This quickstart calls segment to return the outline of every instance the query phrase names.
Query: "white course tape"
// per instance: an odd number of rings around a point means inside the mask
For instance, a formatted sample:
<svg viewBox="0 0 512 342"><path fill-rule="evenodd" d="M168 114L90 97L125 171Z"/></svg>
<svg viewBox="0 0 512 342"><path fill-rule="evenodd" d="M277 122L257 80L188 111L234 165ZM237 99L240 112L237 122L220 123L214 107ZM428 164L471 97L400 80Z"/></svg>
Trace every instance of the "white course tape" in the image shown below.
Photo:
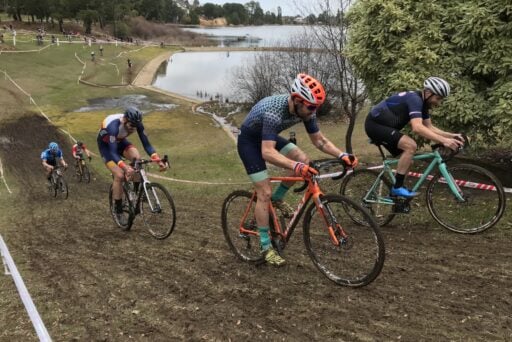
<svg viewBox="0 0 512 342"><path fill-rule="evenodd" d="M19 293L38 336L40 341L46 342L51 340L47 330L39 314L21 277L2 237L0 235L0 253L6 266L14 281Z"/></svg>

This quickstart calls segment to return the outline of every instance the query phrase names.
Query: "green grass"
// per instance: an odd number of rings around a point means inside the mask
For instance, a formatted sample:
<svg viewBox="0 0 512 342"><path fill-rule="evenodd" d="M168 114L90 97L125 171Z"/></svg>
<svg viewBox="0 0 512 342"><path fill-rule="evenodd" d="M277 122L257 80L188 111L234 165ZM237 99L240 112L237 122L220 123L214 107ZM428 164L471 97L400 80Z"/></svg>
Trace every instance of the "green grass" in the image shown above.
<svg viewBox="0 0 512 342"><path fill-rule="evenodd" d="M92 49L96 49L97 64L90 62L90 47L84 44L63 44L59 46L53 46L38 53L0 54L0 69L6 70L19 85L29 92L42 109L56 125L68 131L75 137L84 141L94 153L98 153L96 145L96 134L101 122L106 115L121 112L121 107L97 112L79 113L75 109L88 104L86 99L116 97L131 94L143 94L149 96L151 101L177 104L178 106L164 112L153 112L148 114L145 120L146 129L152 143L161 154L169 154L172 166L164 175L176 179L216 183L243 183L248 181L233 141L205 115L193 114L190 103L136 88L128 87L112 89L92 87L76 83L82 71L83 65L76 59L75 54L86 63L85 75L92 82L110 84L120 82L120 76L110 63L117 64L122 75L127 56L134 62L133 76L147 62L162 52L160 48L127 47L110 45L104 45L104 57L99 56L98 45L93 45ZM377 148L369 144L363 128L366 111L362 110L358 117L352 138L354 151L363 164L380 162L380 158ZM175 191L213 197L216 201L232 189L237 187L250 188L250 185L206 185L161 181ZM344 149L345 135L348 124L338 121L320 119L320 127L323 133L338 146ZM302 125L299 124L281 134L286 138L291 130L296 132L299 146L313 159L327 157L312 145ZM109 172L98 157L93 160L93 166L98 176L109 177ZM0 98L0 105L6 110L16 105L4 98ZM234 120L238 124L242 122L246 115L246 111L234 116ZM28 99L15 90L20 97L24 99L26 106L25 111L36 109L28 104ZM130 137L131 141L143 152L137 137ZM3 88L10 88L4 82Z"/></svg>

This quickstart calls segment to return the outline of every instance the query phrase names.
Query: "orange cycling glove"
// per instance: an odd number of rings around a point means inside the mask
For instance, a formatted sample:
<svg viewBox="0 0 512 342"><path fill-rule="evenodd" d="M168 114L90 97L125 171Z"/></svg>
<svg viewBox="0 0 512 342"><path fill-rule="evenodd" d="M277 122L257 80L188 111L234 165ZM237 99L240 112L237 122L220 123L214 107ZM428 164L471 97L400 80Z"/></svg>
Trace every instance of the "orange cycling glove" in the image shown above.
<svg viewBox="0 0 512 342"><path fill-rule="evenodd" d="M161 158L160 157L157 152L153 153L151 156L151 160L154 161L159 162Z"/></svg>
<svg viewBox="0 0 512 342"><path fill-rule="evenodd" d="M293 170L296 176L307 177L318 174L317 170L301 162L297 162L294 166Z"/></svg>
<svg viewBox="0 0 512 342"><path fill-rule="evenodd" d="M351 154L346 153L342 153L339 155L339 159L341 159L345 164L346 165L353 168L357 166L358 165L358 161L357 157Z"/></svg>

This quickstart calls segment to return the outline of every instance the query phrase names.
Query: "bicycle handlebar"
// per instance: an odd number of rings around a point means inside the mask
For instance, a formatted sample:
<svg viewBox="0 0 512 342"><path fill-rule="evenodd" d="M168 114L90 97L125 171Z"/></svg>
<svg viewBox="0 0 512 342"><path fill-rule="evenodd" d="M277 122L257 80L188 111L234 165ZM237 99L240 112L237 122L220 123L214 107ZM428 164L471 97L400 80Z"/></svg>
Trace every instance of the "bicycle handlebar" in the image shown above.
<svg viewBox="0 0 512 342"><path fill-rule="evenodd" d="M431 146L432 150L439 150L442 156L444 161L446 161L452 158L459 153L462 152L465 147L469 147L470 143L469 144L469 139L465 133L461 133L462 139L463 144L456 150L455 151L448 148L445 148L443 144L439 143L433 144ZM462 141L457 137L456 137L457 140Z"/></svg>
<svg viewBox="0 0 512 342"><path fill-rule="evenodd" d="M164 157L159 159L145 159L135 160L130 163L131 166L136 168L140 168L140 165L152 163L157 163L162 162L168 166L169 166L169 162L168 157L167 155L164 155Z"/></svg>
<svg viewBox="0 0 512 342"><path fill-rule="evenodd" d="M328 158L330 159L321 159L312 161L308 164L315 169L320 172L322 169L330 167L342 165L342 171L335 172L331 177L332 180L338 180L344 177L348 171L348 167L344 161L339 159ZM308 184L308 180L305 180L302 186L293 190L296 193L302 192L307 188ZM320 174L312 177L312 179L318 179L322 178Z"/></svg>

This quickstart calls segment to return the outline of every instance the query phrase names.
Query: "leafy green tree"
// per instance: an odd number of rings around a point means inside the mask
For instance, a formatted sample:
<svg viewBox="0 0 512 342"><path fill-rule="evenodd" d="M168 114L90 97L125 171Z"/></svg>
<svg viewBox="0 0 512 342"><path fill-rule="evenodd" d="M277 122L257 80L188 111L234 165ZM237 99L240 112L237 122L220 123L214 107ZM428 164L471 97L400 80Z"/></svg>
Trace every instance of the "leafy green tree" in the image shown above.
<svg viewBox="0 0 512 342"><path fill-rule="evenodd" d="M97 20L98 14L98 12L94 10L83 10L78 13L79 17L83 22L85 33L86 34L91 34L92 30L92 26L93 22Z"/></svg>
<svg viewBox="0 0 512 342"><path fill-rule="evenodd" d="M222 6L211 3L206 3L203 7L203 12L204 16L208 19L212 19L221 17L224 15L224 11Z"/></svg>
<svg viewBox="0 0 512 342"><path fill-rule="evenodd" d="M248 20L248 14L244 5L236 3L227 3L223 5L223 8L228 24L238 25L247 24Z"/></svg>
<svg viewBox="0 0 512 342"><path fill-rule="evenodd" d="M434 114L436 122L450 130L468 132L476 142L483 142L488 144L501 143L511 146L512 116L512 3L508 0L434 0L423 2L408 0L359 0L350 10L349 18L350 22L349 45L345 52L357 69L373 102L377 102L392 92L408 89L420 89L425 78L429 76L439 76L449 81L452 87L452 94Z"/></svg>
<svg viewBox="0 0 512 342"><path fill-rule="evenodd" d="M245 7L248 13L249 19L249 23L253 25L260 25L264 23L264 14L263 10L260 5L259 2L255 1L251 1L247 3L246 2Z"/></svg>

